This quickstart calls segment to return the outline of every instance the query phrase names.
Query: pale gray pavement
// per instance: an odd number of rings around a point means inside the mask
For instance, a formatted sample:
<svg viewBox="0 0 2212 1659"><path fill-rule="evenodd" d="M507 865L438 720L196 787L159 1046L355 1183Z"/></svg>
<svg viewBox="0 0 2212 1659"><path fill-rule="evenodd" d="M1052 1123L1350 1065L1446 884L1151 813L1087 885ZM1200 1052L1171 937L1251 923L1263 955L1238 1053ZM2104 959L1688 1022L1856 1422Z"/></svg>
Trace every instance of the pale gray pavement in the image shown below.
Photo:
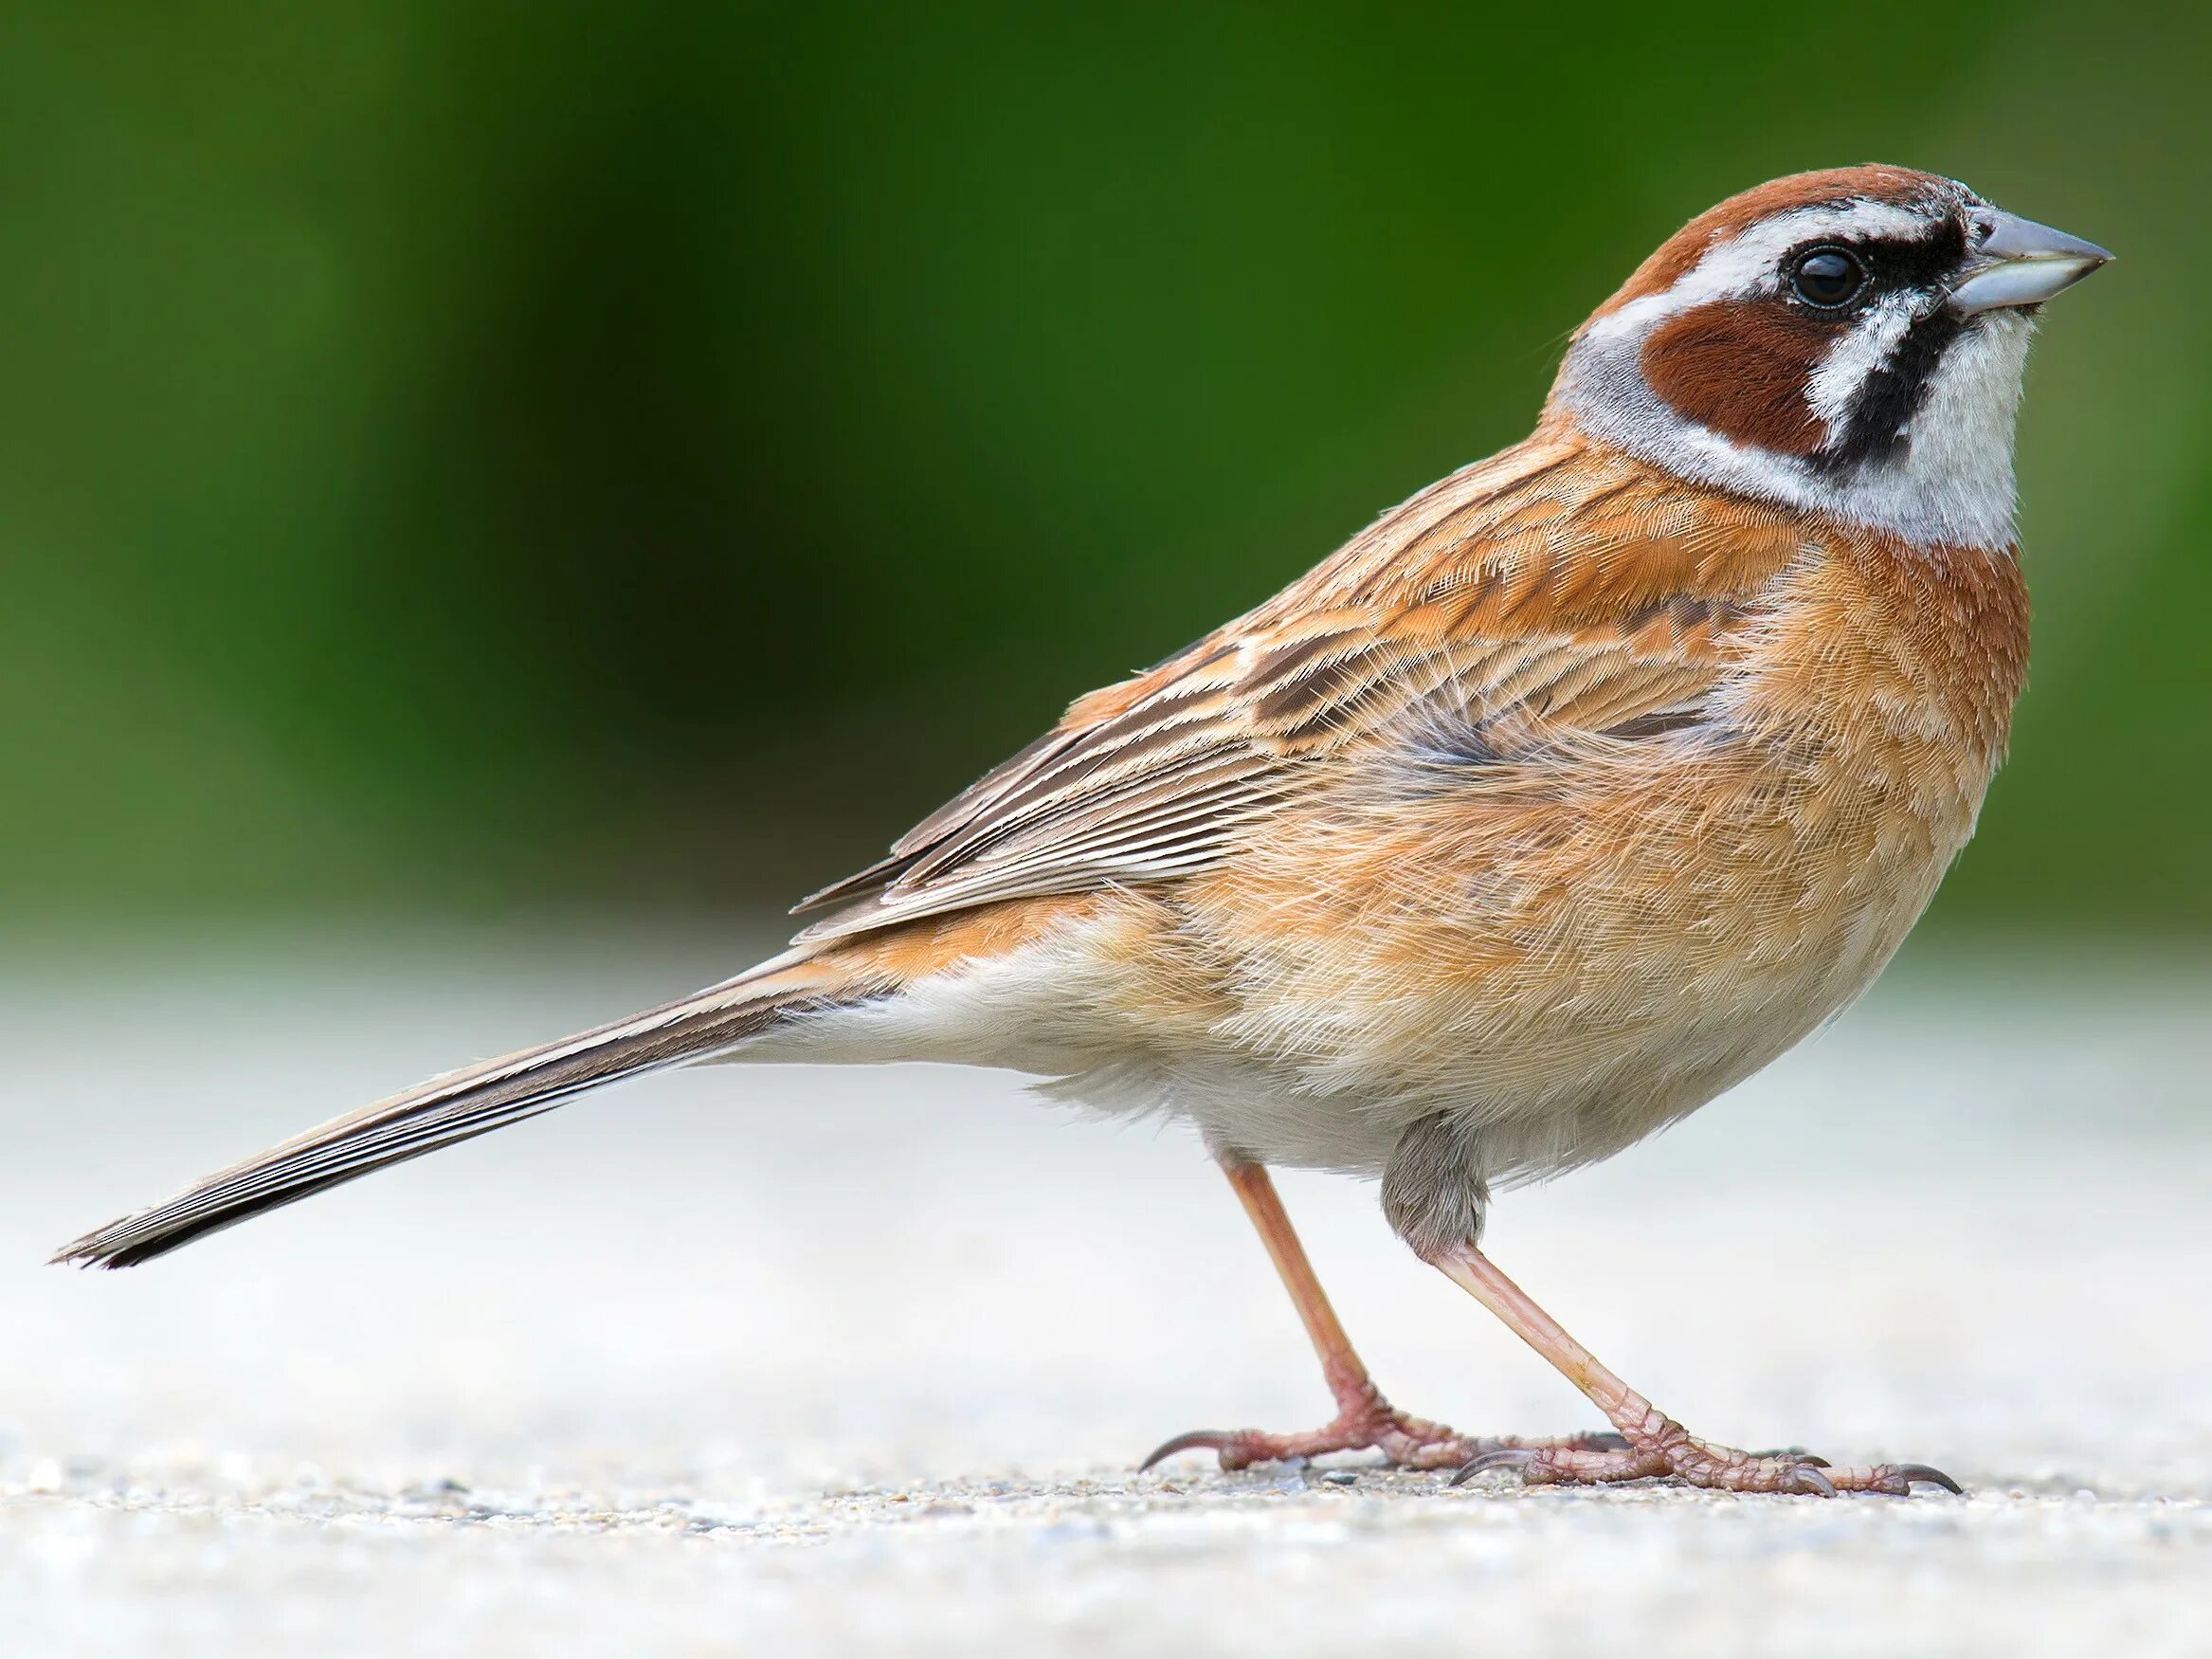
<svg viewBox="0 0 2212 1659"><path fill-rule="evenodd" d="M1695 1430L1750 1446L1797 1441L1840 1458L1923 1457L1968 1482L1968 1499L1815 1501L1444 1488L1434 1478L1273 1470L1224 1478L1195 1458L1140 1479L1127 1466L1168 1432L1203 1424L1311 1425L1327 1406L1293 1319L1235 1205L1187 1133L1084 1123L1023 1100L1015 1080L941 1070L706 1070L646 1082L286 1212L128 1275L82 1275L39 1265L53 1244L264 1140L471 1055L556 1032L719 975L744 951L579 928L503 940L408 934L343 954L275 938L202 950L20 941L0 966L0 1033L9 1059L0 1212L0 1651L6 1654L1133 1652L2202 1653L2212 1650L2212 1121L2206 965L1923 954L1835 1030L1670 1135L1552 1189L1506 1197L1493 1220L1494 1253L1601 1354ZM1555 1431L1593 1420L1570 1390L1390 1239L1362 1185L1291 1176L1284 1190L1357 1341L1403 1402L1472 1430Z"/></svg>

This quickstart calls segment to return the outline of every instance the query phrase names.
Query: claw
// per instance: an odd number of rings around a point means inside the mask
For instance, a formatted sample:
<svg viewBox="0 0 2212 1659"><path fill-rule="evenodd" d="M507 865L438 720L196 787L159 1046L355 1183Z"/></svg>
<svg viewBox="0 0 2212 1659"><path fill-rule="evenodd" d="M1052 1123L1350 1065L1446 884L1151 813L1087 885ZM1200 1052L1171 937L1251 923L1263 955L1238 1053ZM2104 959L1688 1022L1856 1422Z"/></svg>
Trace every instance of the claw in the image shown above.
<svg viewBox="0 0 2212 1659"><path fill-rule="evenodd" d="M1456 1487L1478 1474L1508 1467L1526 1467L1537 1454L1525 1449L1502 1448L1483 1452L1469 1460L1453 1474L1448 1484Z"/></svg>
<svg viewBox="0 0 2212 1659"><path fill-rule="evenodd" d="M1193 1431L1175 1436L1155 1449L1138 1467L1138 1472L1144 1472L1169 1458L1187 1450L1208 1449L1219 1455L1235 1437L1234 1431Z"/></svg>
<svg viewBox="0 0 2212 1659"><path fill-rule="evenodd" d="M1964 1496L1963 1486L1943 1471L1923 1464L1909 1464L1896 1467L1896 1473L1905 1484L1908 1493L1914 1483L1933 1485L1953 1495Z"/></svg>
<svg viewBox="0 0 2212 1659"><path fill-rule="evenodd" d="M1801 1460L1795 1465L1794 1472L1800 1490L1814 1493L1826 1499L1838 1496L1838 1487L1822 1470L1826 1465L1815 1466L1820 1460Z"/></svg>

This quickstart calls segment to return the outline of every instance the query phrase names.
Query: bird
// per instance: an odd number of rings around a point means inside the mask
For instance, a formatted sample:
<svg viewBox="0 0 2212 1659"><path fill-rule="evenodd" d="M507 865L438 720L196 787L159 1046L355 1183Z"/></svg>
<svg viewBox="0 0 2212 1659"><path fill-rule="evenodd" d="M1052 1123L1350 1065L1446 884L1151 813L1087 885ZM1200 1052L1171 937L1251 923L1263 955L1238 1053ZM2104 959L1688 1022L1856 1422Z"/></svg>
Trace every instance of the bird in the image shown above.
<svg viewBox="0 0 2212 1659"><path fill-rule="evenodd" d="M1360 1450L1406 1468L1504 1473L1531 1486L1659 1480L1735 1492L1906 1495L1958 1484L1928 1464L1834 1464L1804 1450L1745 1451L1689 1432L1566 1332L1481 1248L1492 1194L1616 1155L1760 1069L1854 1001L1897 950L1973 830L2025 677L2030 622L2015 534L2014 435L2027 351L2042 304L2112 257L2097 246L2006 212L1949 176L1870 163L1776 177L1691 218L1572 333L1532 434L1392 506L1282 592L1145 670L1074 701L1060 722L911 830L880 861L793 907L821 913L779 954L727 980L596 1029L454 1071L289 1139L64 1247L55 1260L120 1268L375 1170L530 1119L598 1085L689 1063L941 1061L1027 1072L1049 1099L1192 1123L1250 1217L1314 1345L1337 1411L1314 1431L1196 1431L1169 1439L1145 1464L1203 1450L1225 1468ZM1357 1357L1268 1174L1288 1166L1373 1178L1395 1233L1562 1373L1609 1425L1580 1435L1473 1437L1395 1407Z"/></svg>

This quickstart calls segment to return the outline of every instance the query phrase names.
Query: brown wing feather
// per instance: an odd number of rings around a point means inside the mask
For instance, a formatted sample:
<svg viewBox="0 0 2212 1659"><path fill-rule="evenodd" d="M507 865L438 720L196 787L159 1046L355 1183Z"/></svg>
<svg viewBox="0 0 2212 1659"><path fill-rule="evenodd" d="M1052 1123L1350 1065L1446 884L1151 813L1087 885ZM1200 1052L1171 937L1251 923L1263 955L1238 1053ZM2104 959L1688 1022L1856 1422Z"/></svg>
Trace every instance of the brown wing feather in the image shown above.
<svg viewBox="0 0 2212 1659"><path fill-rule="evenodd" d="M843 903L798 938L818 940L1002 900L1168 879L1211 866L1285 800L1335 775L1332 762L1386 741L1414 741L1421 721L1456 720L1500 752L1540 750L1568 731L1634 737L1691 719L1731 658L1763 590L1805 549L1796 519L1751 503L1695 495L1630 459L1554 433L1447 478L1392 511L1283 593L1147 672L1077 701L1058 726L903 836L886 860L809 898L800 908Z"/></svg>

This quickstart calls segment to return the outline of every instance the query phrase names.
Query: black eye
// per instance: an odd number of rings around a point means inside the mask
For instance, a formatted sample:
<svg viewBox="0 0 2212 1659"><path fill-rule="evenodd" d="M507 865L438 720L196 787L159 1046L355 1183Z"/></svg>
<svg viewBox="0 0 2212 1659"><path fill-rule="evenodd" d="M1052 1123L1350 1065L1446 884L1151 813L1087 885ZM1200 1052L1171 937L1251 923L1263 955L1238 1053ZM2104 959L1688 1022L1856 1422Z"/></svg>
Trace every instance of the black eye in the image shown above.
<svg viewBox="0 0 2212 1659"><path fill-rule="evenodd" d="M1812 305L1834 309L1847 304L1858 295L1865 282L1864 268L1854 255L1842 249L1830 247L1813 250L1799 257L1792 267L1792 283L1798 296Z"/></svg>

